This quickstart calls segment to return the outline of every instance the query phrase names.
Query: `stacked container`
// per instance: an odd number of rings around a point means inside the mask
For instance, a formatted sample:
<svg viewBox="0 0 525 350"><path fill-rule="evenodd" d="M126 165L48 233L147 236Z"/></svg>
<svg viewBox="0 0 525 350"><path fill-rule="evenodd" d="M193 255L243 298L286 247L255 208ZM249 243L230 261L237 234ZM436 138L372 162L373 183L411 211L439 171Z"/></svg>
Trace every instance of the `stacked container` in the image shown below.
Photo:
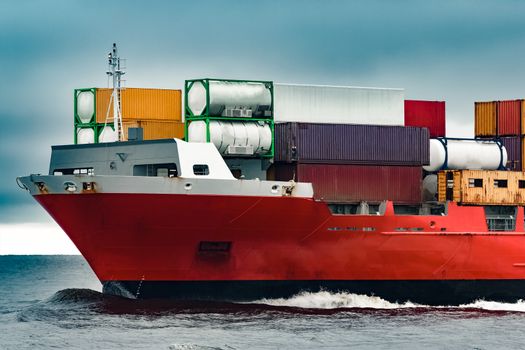
<svg viewBox="0 0 525 350"><path fill-rule="evenodd" d="M231 158L272 158L274 153L274 141L273 132L274 128L273 111L273 82L267 81L258 81L215 79L195 79L185 81L185 125L188 142L211 142L216 146L221 155Z"/></svg>
<svg viewBox="0 0 525 350"><path fill-rule="evenodd" d="M523 141L523 135L525 135L525 100L507 100L501 101L475 102L475 134L477 138L498 138L508 151L508 160L506 166L509 170L520 171L525 171L523 159L525 144Z"/></svg>
<svg viewBox="0 0 525 350"><path fill-rule="evenodd" d="M445 137L446 133L446 124L445 101L433 101L411 100L404 100L404 125L406 126L425 127L429 129L430 137L434 138L439 137Z"/></svg>
<svg viewBox="0 0 525 350"><path fill-rule="evenodd" d="M314 187L314 198L334 203L379 202L385 200L391 200L397 203L414 204L421 202L421 188L422 166L429 163L429 134L426 128L376 125L302 123L291 122L276 124L275 132L276 146L275 162L268 174L268 178L284 181L292 180L312 183Z"/></svg>
<svg viewBox="0 0 525 350"><path fill-rule="evenodd" d="M125 140L128 136L128 128L137 127L143 128L144 139L184 138L184 125L182 121L181 104L181 90L175 90L130 88L120 90L120 106ZM75 143L93 143L115 141L116 137L114 132L112 95L113 89L103 88L92 88L88 89L76 89L74 95L74 109Z"/></svg>

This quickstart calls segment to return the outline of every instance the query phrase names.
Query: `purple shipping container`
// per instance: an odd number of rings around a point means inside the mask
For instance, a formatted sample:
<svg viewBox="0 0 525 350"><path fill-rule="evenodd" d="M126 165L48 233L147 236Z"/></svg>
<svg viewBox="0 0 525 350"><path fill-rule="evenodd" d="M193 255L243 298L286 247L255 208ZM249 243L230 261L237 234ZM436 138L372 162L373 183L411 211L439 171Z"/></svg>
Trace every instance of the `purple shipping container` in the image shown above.
<svg viewBox="0 0 525 350"><path fill-rule="evenodd" d="M287 181L295 177L295 181L312 183L314 190L315 199L336 203L356 203L361 201L374 202L380 202L384 200L391 200L397 203L414 204L421 202L421 190L422 168L418 166L405 167L401 166L346 165L326 164L278 163L274 164L276 180Z"/></svg>
<svg viewBox="0 0 525 350"><path fill-rule="evenodd" d="M497 101L497 134L501 136L510 135L508 136L520 135L521 127L520 118L521 120L521 110L522 100L511 100L507 101Z"/></svg>
<svg viewBox="0 0 525 350"><path fill-rule="evenodd" d="M429 131L425 128L413 127L391 126L344 124L295 123L275 124L275 161L332 164L394 165L409 166L419 166L429 164Z"/></svg>
<svg viewBox="0 0 525 350"><path fill-rule="evenodd" d="M501 137L500 139L507 152L507 162L506 167L510 170L519 171L523 170L522 169L521 157L522 153L521 136L513 136L509 137Z"/></svg>

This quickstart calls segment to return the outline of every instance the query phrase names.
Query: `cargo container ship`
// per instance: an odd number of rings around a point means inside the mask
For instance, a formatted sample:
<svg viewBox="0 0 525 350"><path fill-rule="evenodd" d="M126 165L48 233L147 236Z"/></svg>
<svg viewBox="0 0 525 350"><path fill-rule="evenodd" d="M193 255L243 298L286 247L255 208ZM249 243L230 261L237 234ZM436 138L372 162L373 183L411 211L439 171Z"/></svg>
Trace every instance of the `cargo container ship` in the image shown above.
<svg viewBox="0 0 525 350"><path fill-rule="evenodd" d="M445 102L405 101L402 89L392 89L278 84L268 81L200 79L186 81L183 105L181 92L135 90L135 97L120 85L120 63L115 45L109 59L109 73L114 79L113 89L80 89L75 91L75 145L53 146L49 174L19 177L16 181L42 205L76 245L102 283L104 293L133 298L169 298L195 300L250 301L291 296L304 291L316 292L322 290L375 295L390 301L408 301L430 305L458 305L481 299L510 302L525 298L525 174L514 164L515 152L510 153L496 131L471 140L445 138ZM515 136L521 143L520 116ZM476 133L481 128L476 104ZM176 128L159 127L155 123L169 123Z"/></svg>

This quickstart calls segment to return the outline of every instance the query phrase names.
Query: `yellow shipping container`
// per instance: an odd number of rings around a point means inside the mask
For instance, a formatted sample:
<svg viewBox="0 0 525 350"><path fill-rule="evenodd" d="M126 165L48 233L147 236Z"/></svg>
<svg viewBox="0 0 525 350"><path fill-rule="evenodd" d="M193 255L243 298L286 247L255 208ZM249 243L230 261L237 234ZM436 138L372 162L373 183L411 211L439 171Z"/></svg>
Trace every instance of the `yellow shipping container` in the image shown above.
<svg viewBox="0 0 525 350"><path fill-rule="evenodd" d="M144 140L150 140L172 138L176 138L183 139L185 131L184 123L176 121L165 121L161 120L157 121L151 120L140 120L136 121L127 121L123 122L124 135L127 140L128 134L128 128L143 128L143 134Z"/></svg>
<svg viewBox="0 0 525 350"><path fill-rule="evenodd" d="M525 205L525 173L521 172L488 170L454 170L452 171L443 171L438 174L438 197L439 201L445 201L450 200L458 203L476 205Z"/></svg>
<svg viewBox="0 0 525 350"><path fill-rule="evenodd" d="M126 88L121 90L121 109L123 121L140 120L151 120L182 121L182 94L181 90L158 89ZM98 88L96 98L96 114L98 123L104 123L106 119L112 89ZM110 108L109 119L113 118L112 108Z"/></svg>
<svg viewBox="0 0 525 350"><path fill-rule="evenodd" d="M490 102L475 102L475 136L496 136L497 131L496 126L497 100Z"/></svg>
<svg viewBox="0 0 525 350"><path fill-rule="evenodd" d="M112 104L108 111L108 108L110 103L111 97L113 90L108 88L96 88L96 119L97 123L106 123L106 117L108 118L107 122L113 122L113 111ZM109 110L109 115L108 113Z"/></svg>

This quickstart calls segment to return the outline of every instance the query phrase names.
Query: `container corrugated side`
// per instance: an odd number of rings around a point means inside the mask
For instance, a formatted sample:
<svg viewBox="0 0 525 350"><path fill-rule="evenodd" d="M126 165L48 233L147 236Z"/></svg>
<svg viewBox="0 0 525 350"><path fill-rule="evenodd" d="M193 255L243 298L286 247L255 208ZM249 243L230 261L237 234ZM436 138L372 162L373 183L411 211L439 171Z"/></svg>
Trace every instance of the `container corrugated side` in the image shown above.
<svg viewBox="0 0 525 350"><path fill-rule="evenodd" d="M439 201L452 200L459 203L474 205L525 205L525 188L519 188L520 181L525 181L525 173L512 171L476 170L456 170L452 171L442 171L438 175ZM449 181L449 173L453 175L453 181ZM479 186L471 186L475 183L481 184ZM497 185L504 182L505 186Z"/></svg>
<svg viewBox="0 0 525 350"><path fill-rule="evenodd" d="M497 101L497 129L498 135L503 136L508 136L519 135L521 130L521 126L520 122L521 116L521 100L511 100L507 101Z"/></svg>
<svg viewBox="0 0 525 350"><path fill-rule="evenodd" d="M109 106L111 99L111 95L114 89L104 88L96 88L96 108L95 106L96 113L96 119L97 123L106 123L106 117L108 123L113 123L113 107Z"/></svg>
<svg viewBox="0 0 525 350"><path fill-rule="evenodd" d="M127 88L121 91L121 103L123 118L144 120L148 119L153 120L159 120L182 121L181 95L182 96L181 90L155 89L133 88Z"/></svg>
<svg viewBox="0 0 525 350"><path fill-rule="evenodd" d="M182 121L182 95L181 90L155 89L133 88L126 88L121 90L121 110L123 121L136 120L151 120ZM112 89L97 89L97 104L96 108L97 114L97 122L101 124L105 122ZM111 106L109 116L112 122L113 115Z"/></svg>
<svg viewBox="0 0 525 350"><path fill-rule="evenodd" d="M282 122L339 123L394 125L404 125L404 89L350 87L336 86L301 85L274 83L274 119L277 123Z"/></svg>
<svg viewBox="0 0 525 350"><path fill-rule="evenodd" d="M516 136L501 137L500 139L507 152L507 162L506 166L509 170L518 171L522 171L522 146L521 142L522 137L520 135Z"/></svg>
<svg viewBox="0 0 525 350"><path fill-rule="evenodd" d="M404 110L405 116L405 126L424 127L429 128L430 137L434 138L437 137L445 137L446 133L446 126L445 101L433 101L411 100L405 100Z"/></svg>
<svg viewBox="0 0 525 350"><path fill-rule="evenodd" d="M521 134L524 135L525 135L525 99L523 100L521 100L521 119L520 117L521 123Z"/></svg>
<svg viewBox="0 0 525 350"><path fill-rule="evenodd" d="M521 139L521 157L522 155L521 162L521 167L522 165L521 171L525 172L525 140L525 136L522 136Z"/></svg>
<svg viewBox="0 0 525 350"><path fill-rule="evenodd" d="M326 164L311 164L301 163L287 164L275 164L275 176L277 180L287 181L295 177L295 181L312 183L314 191L314 198L328 202L347 203L354 203L362 201L375 202L380 202L384 200L391 200L397 203L415 204L421 202L421 187L422 167L384 166L350 165Z"/></svg>
<svg viewBox="0 0 525 350"><path fill-rule="evenodd" d="M184 127L184 123L176 121L165 121L140 120L136 121L129 121L123 122L124 135L127 139L128 133L128 129L131 127L137 128L138 127L143 128L143 134L144 140L151 140L171 138L176 138L183 139L185 130Z"/></svg>
<svg viewBox="0 0 525 350"><path fill-rule="evenodd" d="M493 137L497 135L496 125L497 101L492 101L490 102L475 102L475 136L488 136Z"/></svg>
<svg viewBox="0 0 525 350"><path fill-rule="evenodd" d="M295 161L313 163L357 164L376 165L425 165L429 163L429 133L427 128L391 126L345 124L292 123L282 123L275 126L275 160L290 162Z"/></svg>

